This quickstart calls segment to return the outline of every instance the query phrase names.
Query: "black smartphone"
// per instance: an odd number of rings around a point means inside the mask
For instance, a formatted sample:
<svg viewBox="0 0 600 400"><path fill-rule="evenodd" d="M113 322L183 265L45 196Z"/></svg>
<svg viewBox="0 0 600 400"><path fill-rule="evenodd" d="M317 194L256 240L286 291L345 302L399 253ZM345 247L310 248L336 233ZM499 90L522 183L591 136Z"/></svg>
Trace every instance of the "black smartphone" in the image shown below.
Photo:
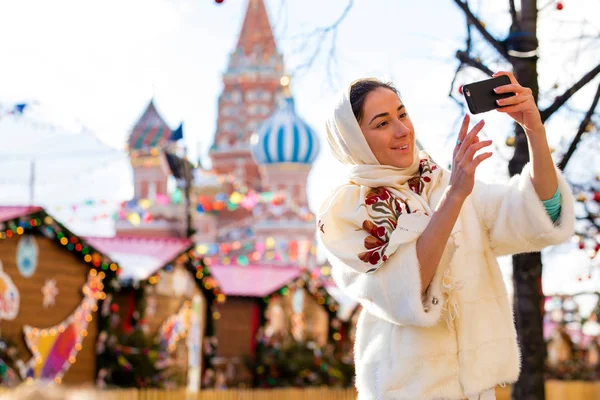
<svg viewBox="0 0 600 400"><path fill-rule="evenodd" d="M509 76L502 75L495 78L471 83L463 86L463 94L467 103L469 110L472 114L477 114L489 111L500 107L496 102L496 100L513 96L515 93L507 93L497 94L492 90L497 87L511 84Z"/></svg>

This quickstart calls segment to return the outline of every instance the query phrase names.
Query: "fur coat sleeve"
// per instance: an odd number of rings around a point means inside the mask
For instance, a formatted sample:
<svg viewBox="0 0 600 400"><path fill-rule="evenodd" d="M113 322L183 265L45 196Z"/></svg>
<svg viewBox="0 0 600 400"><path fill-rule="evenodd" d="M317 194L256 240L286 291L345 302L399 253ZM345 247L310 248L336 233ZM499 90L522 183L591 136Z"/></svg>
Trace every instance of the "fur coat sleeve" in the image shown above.
<svg viewBox="0 0 600 400"><path fill-rule="evenodd" d="M530 176L531 164L529 163L523 169L522 173L511 178L508 184L488 184L477 182L472 194L473 202L476 211L482 219L492 249L497 256L539 251L545 247L562 243L569 239L574 233L574 199L569 186L560 171L556 170L562 198L561 210L559 218L554 224L550 218L542 202L539 198L532 183Z"/></svg>
<svg viewBox="0 0 600 400"><path fill-rule="evenodd" d="M360 303L366 311L386 321L399 325L432 326L439 320L442 306L442 297L439 283L443 274L438 271L424 296L421 295L420 269L416 253L416 241L427 225L429 218L421 214L398 212L396 200L388 191L381 195L389 207L365 205L345 214L341 211L333 210L334 202L325 202L319 214L319 220L317 229L319 240L323 243L326 254L332 266L332 275L340 289ZM355 204L359 204L359 200L365 198L367 188L350 184L339 189L333 196L342 196Z"/></svg>

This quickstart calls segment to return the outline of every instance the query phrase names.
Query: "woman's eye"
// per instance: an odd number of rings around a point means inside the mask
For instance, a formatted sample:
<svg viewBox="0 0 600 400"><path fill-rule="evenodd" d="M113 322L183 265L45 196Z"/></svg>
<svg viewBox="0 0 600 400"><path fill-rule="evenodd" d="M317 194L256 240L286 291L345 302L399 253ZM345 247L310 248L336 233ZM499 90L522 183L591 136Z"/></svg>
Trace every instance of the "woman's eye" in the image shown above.
<svg viewBox="0 0 600 400"><path fill-rule="evenodd" d="M401 119L406 117L407 115L407 113L405 112L401 114L400 114L399 118L401 118Z"/></svg>
<svg viewBox="0 0 600 400"><path fill-rule="evenodd" d="M384 121L382 122L376 126L376 128L380 128L388 124L386 123L388 122Z"/></svg>

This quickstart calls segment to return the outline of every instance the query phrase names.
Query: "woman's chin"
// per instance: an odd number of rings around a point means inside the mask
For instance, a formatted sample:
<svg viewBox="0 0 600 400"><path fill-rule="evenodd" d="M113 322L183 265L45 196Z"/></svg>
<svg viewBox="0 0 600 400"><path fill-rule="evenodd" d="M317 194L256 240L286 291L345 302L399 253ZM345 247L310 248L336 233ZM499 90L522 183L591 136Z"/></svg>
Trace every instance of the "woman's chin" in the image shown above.
<svg viewBox="0 0 600 400"><path fill-rule="evenodd" d="M402 158L394 161L394 167L402 169L410 167L413 163L414 159L414 156L410 155L412 156L404 157Z"/></svg>

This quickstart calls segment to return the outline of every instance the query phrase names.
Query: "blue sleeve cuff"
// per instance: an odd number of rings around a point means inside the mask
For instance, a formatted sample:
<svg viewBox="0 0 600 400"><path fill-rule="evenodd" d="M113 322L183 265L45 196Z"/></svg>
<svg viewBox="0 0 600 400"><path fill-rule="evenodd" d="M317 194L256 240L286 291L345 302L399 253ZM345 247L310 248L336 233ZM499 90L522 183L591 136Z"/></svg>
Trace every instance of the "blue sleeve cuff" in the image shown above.
<svg viewBox="0 0 600 400"><path fill-rule="evenodd" d="M556 191L552 198L542 201L548 215L554 223L557 221L560 215L562 199L561 192L560 193L560 186Z"/></svg>

